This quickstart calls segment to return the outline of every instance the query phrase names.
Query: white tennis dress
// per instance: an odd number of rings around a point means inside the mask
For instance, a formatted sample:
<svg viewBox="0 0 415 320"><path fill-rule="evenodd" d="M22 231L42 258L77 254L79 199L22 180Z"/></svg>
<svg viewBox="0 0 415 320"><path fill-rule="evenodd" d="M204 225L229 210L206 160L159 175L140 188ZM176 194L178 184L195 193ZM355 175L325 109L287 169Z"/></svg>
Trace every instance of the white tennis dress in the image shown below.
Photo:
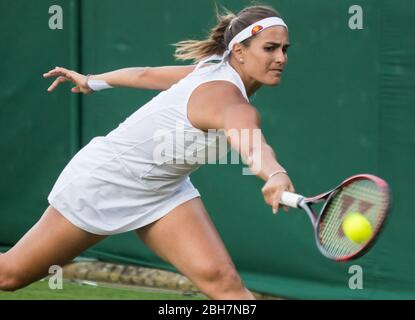
<svg viewBox="0 0 415 320"><path fill-rule="evenodd" d="M140 108L106 136L94 138L71 159L58 178L48 197L48 202L72 223L82 229L94 234L107 235L125 232L139 228L157 220L182 203L201 195L190 181L189 174L201 166L201 154L206 161L206 155L216 154L218 146L217 139L226 139L222 133L209 134L194 127L187 118L187 103L193 91L202 84L211 81L221 80L231 82L240 89L244 97L248 100L244 85L238 73L226 61L216 65L212 65L202 68L197 67L194 71L167 90L160 93L150 101ZM187 161L186 155L196 153L195 161ZM190 134L191 139L182 139L184 133L185 138Z"/></svg>

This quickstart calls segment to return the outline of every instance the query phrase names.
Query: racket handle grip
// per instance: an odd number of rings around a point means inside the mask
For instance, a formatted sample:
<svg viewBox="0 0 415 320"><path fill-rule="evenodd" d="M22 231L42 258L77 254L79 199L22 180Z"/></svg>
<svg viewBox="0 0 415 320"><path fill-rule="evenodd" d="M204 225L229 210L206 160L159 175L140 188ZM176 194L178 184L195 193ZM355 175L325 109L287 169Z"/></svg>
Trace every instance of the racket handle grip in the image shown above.
<svg viewBox="0 0 415 320"><path fill-rule="evenodd" d="M294 193L288 192L283 192L281 196L280 202L283 206L284 205L294 208L298 208L298 205L300 202L304 197L300 195Z"/></svg>

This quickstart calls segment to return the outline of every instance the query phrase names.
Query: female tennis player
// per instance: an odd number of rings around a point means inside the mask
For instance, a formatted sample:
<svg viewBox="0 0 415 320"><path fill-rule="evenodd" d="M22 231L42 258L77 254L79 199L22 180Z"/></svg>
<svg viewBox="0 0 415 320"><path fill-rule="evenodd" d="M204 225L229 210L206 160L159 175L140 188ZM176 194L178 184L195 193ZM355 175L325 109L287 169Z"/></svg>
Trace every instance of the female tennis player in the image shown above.
<svg viewBox="0 0 415 320"><path fill-rule="evenodd" d="M278 210L281 193L286 190L294 192L294 188L284 168L277 162L275 153L262 135L259 144L253 144L255 130L260 130L259 114L248 98L263 85L275 86L279 83L287 60L288 28L280 16L274 9L264 6L249 6L236 15L227 12L218 16L219 20L207 39L202 41L187 40L177 43L176 58L197 61L197 65L171 67L122 69L100 75L87 76L59 67L47 72L43 77L57 77L48 90L52 92L61 82L70 81L76 85L71 92L85 94L107 88L122 86L163 90L157 96L140 108L106 136L94 138L74 156L59 176L48 197L49 206L40 219L14 247L0 256L0 289L12 291L23 287L47 275L50 265L63 265L109 235L135 230L141 239L162 258L172 264L211 299L252 299L253 295L244 285L204 206L199 193L189 180L189 174L200 166L199 162L183 161L183 152L171 152L161 161L155 160L156 151L160 143L157 134L163 130L174 134L177 130L208 138L196 147L200 151L218 147L212 141L223 136L251 169L256 167L255 174L265 181L262 191L266 202L274 212ZM248 140L230 139L230 132L249 130ZM168 147L187 150L192 141L185 141L181 148L172 141L167 140ZM217 129L213 135L208 135L208 129Z"/></svg>

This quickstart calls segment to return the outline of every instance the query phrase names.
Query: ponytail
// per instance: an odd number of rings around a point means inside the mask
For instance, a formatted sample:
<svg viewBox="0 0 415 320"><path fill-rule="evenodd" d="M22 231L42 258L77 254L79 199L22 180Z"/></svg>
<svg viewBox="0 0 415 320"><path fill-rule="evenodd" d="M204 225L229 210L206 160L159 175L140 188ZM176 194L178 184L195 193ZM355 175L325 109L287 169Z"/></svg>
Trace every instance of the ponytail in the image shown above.
<svg viewBox="0 0 415 320"><path fill-rule="evenodd" d="M222 55L225 51L227 47L224 35L231 22L236 17L232 12L227 12L227 14L221 15L217 12L218 24L212 28L208 37L206 40L185 40L179 42L173 45L176 46L175 55L174 55L177 60L192 60L197 62L205 58L215 54Z"/></svg>

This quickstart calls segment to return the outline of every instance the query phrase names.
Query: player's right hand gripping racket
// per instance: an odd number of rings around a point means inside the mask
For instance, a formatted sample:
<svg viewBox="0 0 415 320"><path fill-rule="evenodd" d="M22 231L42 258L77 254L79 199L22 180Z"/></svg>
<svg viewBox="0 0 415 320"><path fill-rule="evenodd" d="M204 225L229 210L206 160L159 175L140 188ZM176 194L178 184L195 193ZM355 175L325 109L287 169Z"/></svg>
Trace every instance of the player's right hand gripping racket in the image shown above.
<svg viewBox="0 0 415 320"><path fill-rule="evenodd" d="M390 199L388 186L386 182L380 178L369 174L359 174L351 177L347 179L334 189L325 193L309 198L293 193L287 192L283 192L280 203L290 207L303 209L308 215L313 225L315 234L315 238L318 248L322 254L328 258L341 262L358 258L367 252L374 243L382 228L388 212ZM344 217L349 213L356 211L362 213L370 223L372 228L371 238L364 243L358 244L352 241L344 235L342 225ZM325 202L319 214L313 210L312 205Z"/></svg>

